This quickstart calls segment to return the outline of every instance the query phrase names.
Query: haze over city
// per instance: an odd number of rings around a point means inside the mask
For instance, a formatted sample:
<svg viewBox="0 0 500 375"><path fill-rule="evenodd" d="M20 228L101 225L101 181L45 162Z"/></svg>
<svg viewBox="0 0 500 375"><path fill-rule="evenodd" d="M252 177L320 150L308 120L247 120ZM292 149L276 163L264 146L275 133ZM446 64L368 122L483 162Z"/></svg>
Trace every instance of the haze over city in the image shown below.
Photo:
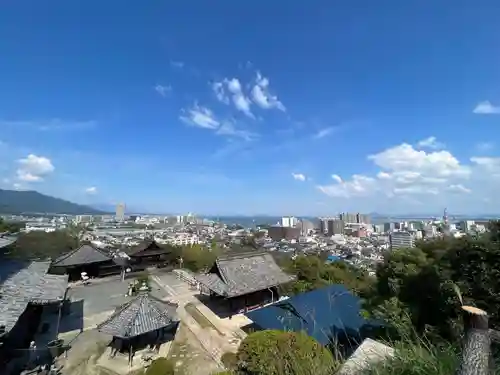
<svg viewBox="0 0 500 375"><path fill-rule="evenodd" d="M439 214L445 207L457 214L495 214L500 212L500 202L494 197L500 183L500 71L498 5L495 1L481 1L481 5L444 1L425 7L419 2L367 3L361 8L350 3L318 1L312 3L250 2L165 2L152 4L90 1L78 5L59 0L50 3L17 1L3 7L0 13L0 189L33 190L79 203L115 205L121 201L141 212L191 212L210 214L326 215L344 211L391 214L422 213Z"/></svg>

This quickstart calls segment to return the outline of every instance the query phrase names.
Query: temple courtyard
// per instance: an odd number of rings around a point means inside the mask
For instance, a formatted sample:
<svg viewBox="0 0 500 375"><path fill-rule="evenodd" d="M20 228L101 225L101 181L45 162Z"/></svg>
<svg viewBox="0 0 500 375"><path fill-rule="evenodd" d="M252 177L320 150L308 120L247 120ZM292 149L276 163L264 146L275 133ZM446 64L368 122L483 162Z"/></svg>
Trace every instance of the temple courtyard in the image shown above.
<svg viewBox="0 0 500 375"><path fill-rule="evenodd" d="M197 298L199 292L189 281L183 280L176 273L155 270L150 273L150 295L156 299L177 304L177 315L180 322L175 334L160 346L159 352L149 355L150 351L144 349L135 355L132 364L128 363L127 357L123 355L111 358L111 350L108 345L113 337L97 331L97 327L110 318L116 309L134 299L126 295L130 280L121 281L117 276L94 280L91 284L72 283L68 292L68 297L71 301L69 314L61 318L59 336L70 349L58 359L58 363L63 374L71 375L84 374L106 375L136 373L157 356L164 356L172 360L179 374L200 374L215 373L223 370L221 355L229 351L235 352L246 334L239 327L248 324L248 320L243 316L235 316L221 319Z"/></svg>

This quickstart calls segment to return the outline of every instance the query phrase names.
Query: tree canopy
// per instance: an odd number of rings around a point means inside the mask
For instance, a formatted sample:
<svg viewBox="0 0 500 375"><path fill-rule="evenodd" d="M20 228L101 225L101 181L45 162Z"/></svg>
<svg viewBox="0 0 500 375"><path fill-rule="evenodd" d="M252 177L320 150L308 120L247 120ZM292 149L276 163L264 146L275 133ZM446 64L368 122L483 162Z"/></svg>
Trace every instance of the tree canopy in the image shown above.
<svg viewBox="0 0 500 375"><path fill-rule="evenodd" d="M490 223L490 232L480 236L467 236L460 238L446 238L420 242L417 248L395 250L386 254L383 262L379 264L376 272L377 278L376 283L371 290L365 291L366 309L373 314L385 319L389 324L396 325L403 315L407 315L417 333L422 333L431 329L445 339L455 339L462 331L460 315L460 302L457 296L457 290L462 295L464 303L474 305L489 312L491 327L497 327L500 323L500 261L499 220Z"/></svg>
<svg viewBox="0 0 500 375"><path fill-rule="evenodd" d="M244 374L261 375L261 374L272 375L291 374L304 375L306 374L323 375L335 373L336 364L331 353L312 338L303 333L289 332L273 330L254 332L247 336L240 345L236 358L235 365L237 371Z"/></svg>
<svg viewBox="0 0 500 375"><path fill-rule="evenodd" d="M300 293L312 290L333 284L342 284L355 293L358 294L371 287L374 281L367 273L352 266L344 262L339 262L327 263L318 256L309 255L309 256L302 255L295 258L295 260L290 262L281 262L282 267L289 273L295 275L297 279L288 285L284 286L284 291L290 294Z"/></svg>
<svg viewBox="0 0 500 375"><path fill-rule="evenodd" d="M1 218L0 219L0 233L6 232L11 233L16 233L20 231L21 229L25 227L25 224L21 222L8 222Z"/></svg>

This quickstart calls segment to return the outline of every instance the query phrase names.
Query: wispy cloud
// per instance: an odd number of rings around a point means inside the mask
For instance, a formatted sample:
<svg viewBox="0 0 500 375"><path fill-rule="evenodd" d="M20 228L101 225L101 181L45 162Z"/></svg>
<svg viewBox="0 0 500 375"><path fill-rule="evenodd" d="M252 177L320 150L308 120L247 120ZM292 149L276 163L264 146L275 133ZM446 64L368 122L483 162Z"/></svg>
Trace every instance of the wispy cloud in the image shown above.
<svg viewBox="0 0 500 375"><path fill-rule="evenodd" d="M180 120L189 125L200 127L206 129L215 130L220 127L220 122L216 118L213 112L209 108L201 106L200 107L196 102L193 107L183 112L185 113L180 116Z"/></svg>
<svg viewBox="0 0 500 375"><path fill-rule="evenodd" d="M476 107L474 108L473 113L478 114L500 114L500 106L495 106L489 101L485 101L478 103Z"/></svg>
<svg viewBox="0 0 500 375"><path fill-rule="evenodd" d="M292 173L292 177L296 180L299 181L304 181L306 180L306 176L304 174L300 173Z"/></svg>
<svg viewBox="0 0 500 375"><path fill-rule="evenodd" d="M492 150L495 146L494 143L490 142L481 142L476 145L476 149L479 151L484 152Z"/></svg>
<svg viewBox="0 0 500 375"><path fill-rule="evenodd" d="M181 61L179 61L171 60L170 63L171 66L175 68L182 69L185 65L185 63Z"/></svg>
<svg viewBox="0 0 500 375"><path fill-rule="evenodd" d="M245 114L249 117L254 118L254 116L250 110L251 102L244 94L242 90L241 84L239 80L234 78L227 82L227 87L229 91L230 91L232 95L232 99L233 103L237 109Z"/></svg>
<svg viewBox="0 0 500 375"><path fill-rule="evenodd" d="M313 136L314 139L320 139L325 137L333 133L336 128L334 127L327 127L317 131Z"/></svg>
<svg viewBox="0 0 500 375"><path fill-rule="evenodd" d="M225 92L224 83L225 82L213 82L211 86L214 93L217 99L221 102L225 104L229 104L229 99Z"/></svg>
<svg viewBox="0 0 500 375"><path fill-rule="evenodd" d="M97 188L95 187L89 187L85 189L85 193L90 195L94 195L97 194Z"/></svg>
<svg viewBox="0 0 500 375"><path fill-rule="evenodd" d="M165 85L157 84L154 88L157 93L163 97L166 97L169 92L171 92L172 88L170 85Z"/></svg>
<svg viewBox="0 0 500 375"><path fill-rule="evenodd" d="M418 142L417 146L423 148L436 149L440 149L445 147L446 146L442 143L437 141L436 137L432 136L429 137Z"/></svg>
<svg viewBox="0 0 500 375"><path fill-rule="evenodd" d="M260 72L257 72L256 82L252 90L252 98L255 103L259 106L264 109L271 109L275 108L285 112L286 108L276 95L272 95L269 90L269 79L262 76Z"/></svg>
<svg viewBox="0 0 500 375"><path fill-rule="evenodd" d="M221 120L215 115L211 109L198 105L196 102L193 107L187 110L183 110L183 112L179 118L186 124L214 131L219 135L236 137L248 140L256 138L257 134L241 128L237 127L234 121L225 119Z"/></svg>
<svg viewBox="0 0 500 375"><path fill-rule="evenodd" d="M82 121L78 121L64 120L57 118L45 120L0 120L0 127L27 128L31 130L46 131L71 131L88 130L94 128L98 125L98 122L94 120Z"/></svg>
<svg viewBox="0 0 500 375"><path fill-rule="evenodd" d="M249 98L244 94L241 83L237 78L227 79L227 78L222 81L212 83L212 89L217 99L221 102L225 104L230 104L231 101L236 109L242 112L246 115L251 118L255 117L251 111L251 102Z"/></svg>

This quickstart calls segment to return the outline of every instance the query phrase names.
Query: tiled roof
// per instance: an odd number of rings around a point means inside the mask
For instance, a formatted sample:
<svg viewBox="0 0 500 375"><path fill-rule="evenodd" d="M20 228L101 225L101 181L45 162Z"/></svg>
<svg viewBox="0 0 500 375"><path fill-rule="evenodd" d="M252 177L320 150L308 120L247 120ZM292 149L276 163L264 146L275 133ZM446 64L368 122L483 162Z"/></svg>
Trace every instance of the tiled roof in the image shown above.
<svg viewBox="0 0 500 375"><path fill-rule="evenodd" d="M81 265L108 261L113 258L105 252L90 245L85 244L70 252L59 257L53 261L52 265L57 266L64 267Z"/></svg>
<svg viewBox="0 0 500 375"><path fill-rule="evenodd" d="M15 237L2 235L1 237L0 235L0 248L6 247L7 246L15 242L18 239Z"/></svg>
<svg viewBox="0 0 500 375"><path fill-rule="evenodd" d="M197 280L203 285L212 290L216 293L228 297L233 297L262 290L292 281L295 277L285 274L275 262L271 254L265 252L259 253L252 252L218 258L216 262L218 273L197 276Z"/></svg>
<svg viewBox="0 0 500 375"><path fill-rule="evenodd" d="M63 300L67 288L68 280L67 275L50 275L46 274L51 262L33 262L28 265L16 262L2 260L0 267L0 325L5 325L8 332L15 325L19 317L24 311L29 303L43 304Z"/></svg>
<svg viewBox="0 0 500 375"><path fill-rule="evenodd" d="M149 241L144 241L138 245L134 247L127 249L126 253L130 256L138 256L157 255L170 253L171 251L167 248L160 247L155 241L147 240Z"/></svg>
<svg viewBox="0 0 500 375"><path fill-rule="evenodd" d="M116 337L125 338L129 338L137 336L163 328L178 322L179 320L176 313L177 305L169 302L165 302L152 296L146 292L142 292L136 297L116 310L114 314L107 320L97 327L99 331Z"/></svg>

